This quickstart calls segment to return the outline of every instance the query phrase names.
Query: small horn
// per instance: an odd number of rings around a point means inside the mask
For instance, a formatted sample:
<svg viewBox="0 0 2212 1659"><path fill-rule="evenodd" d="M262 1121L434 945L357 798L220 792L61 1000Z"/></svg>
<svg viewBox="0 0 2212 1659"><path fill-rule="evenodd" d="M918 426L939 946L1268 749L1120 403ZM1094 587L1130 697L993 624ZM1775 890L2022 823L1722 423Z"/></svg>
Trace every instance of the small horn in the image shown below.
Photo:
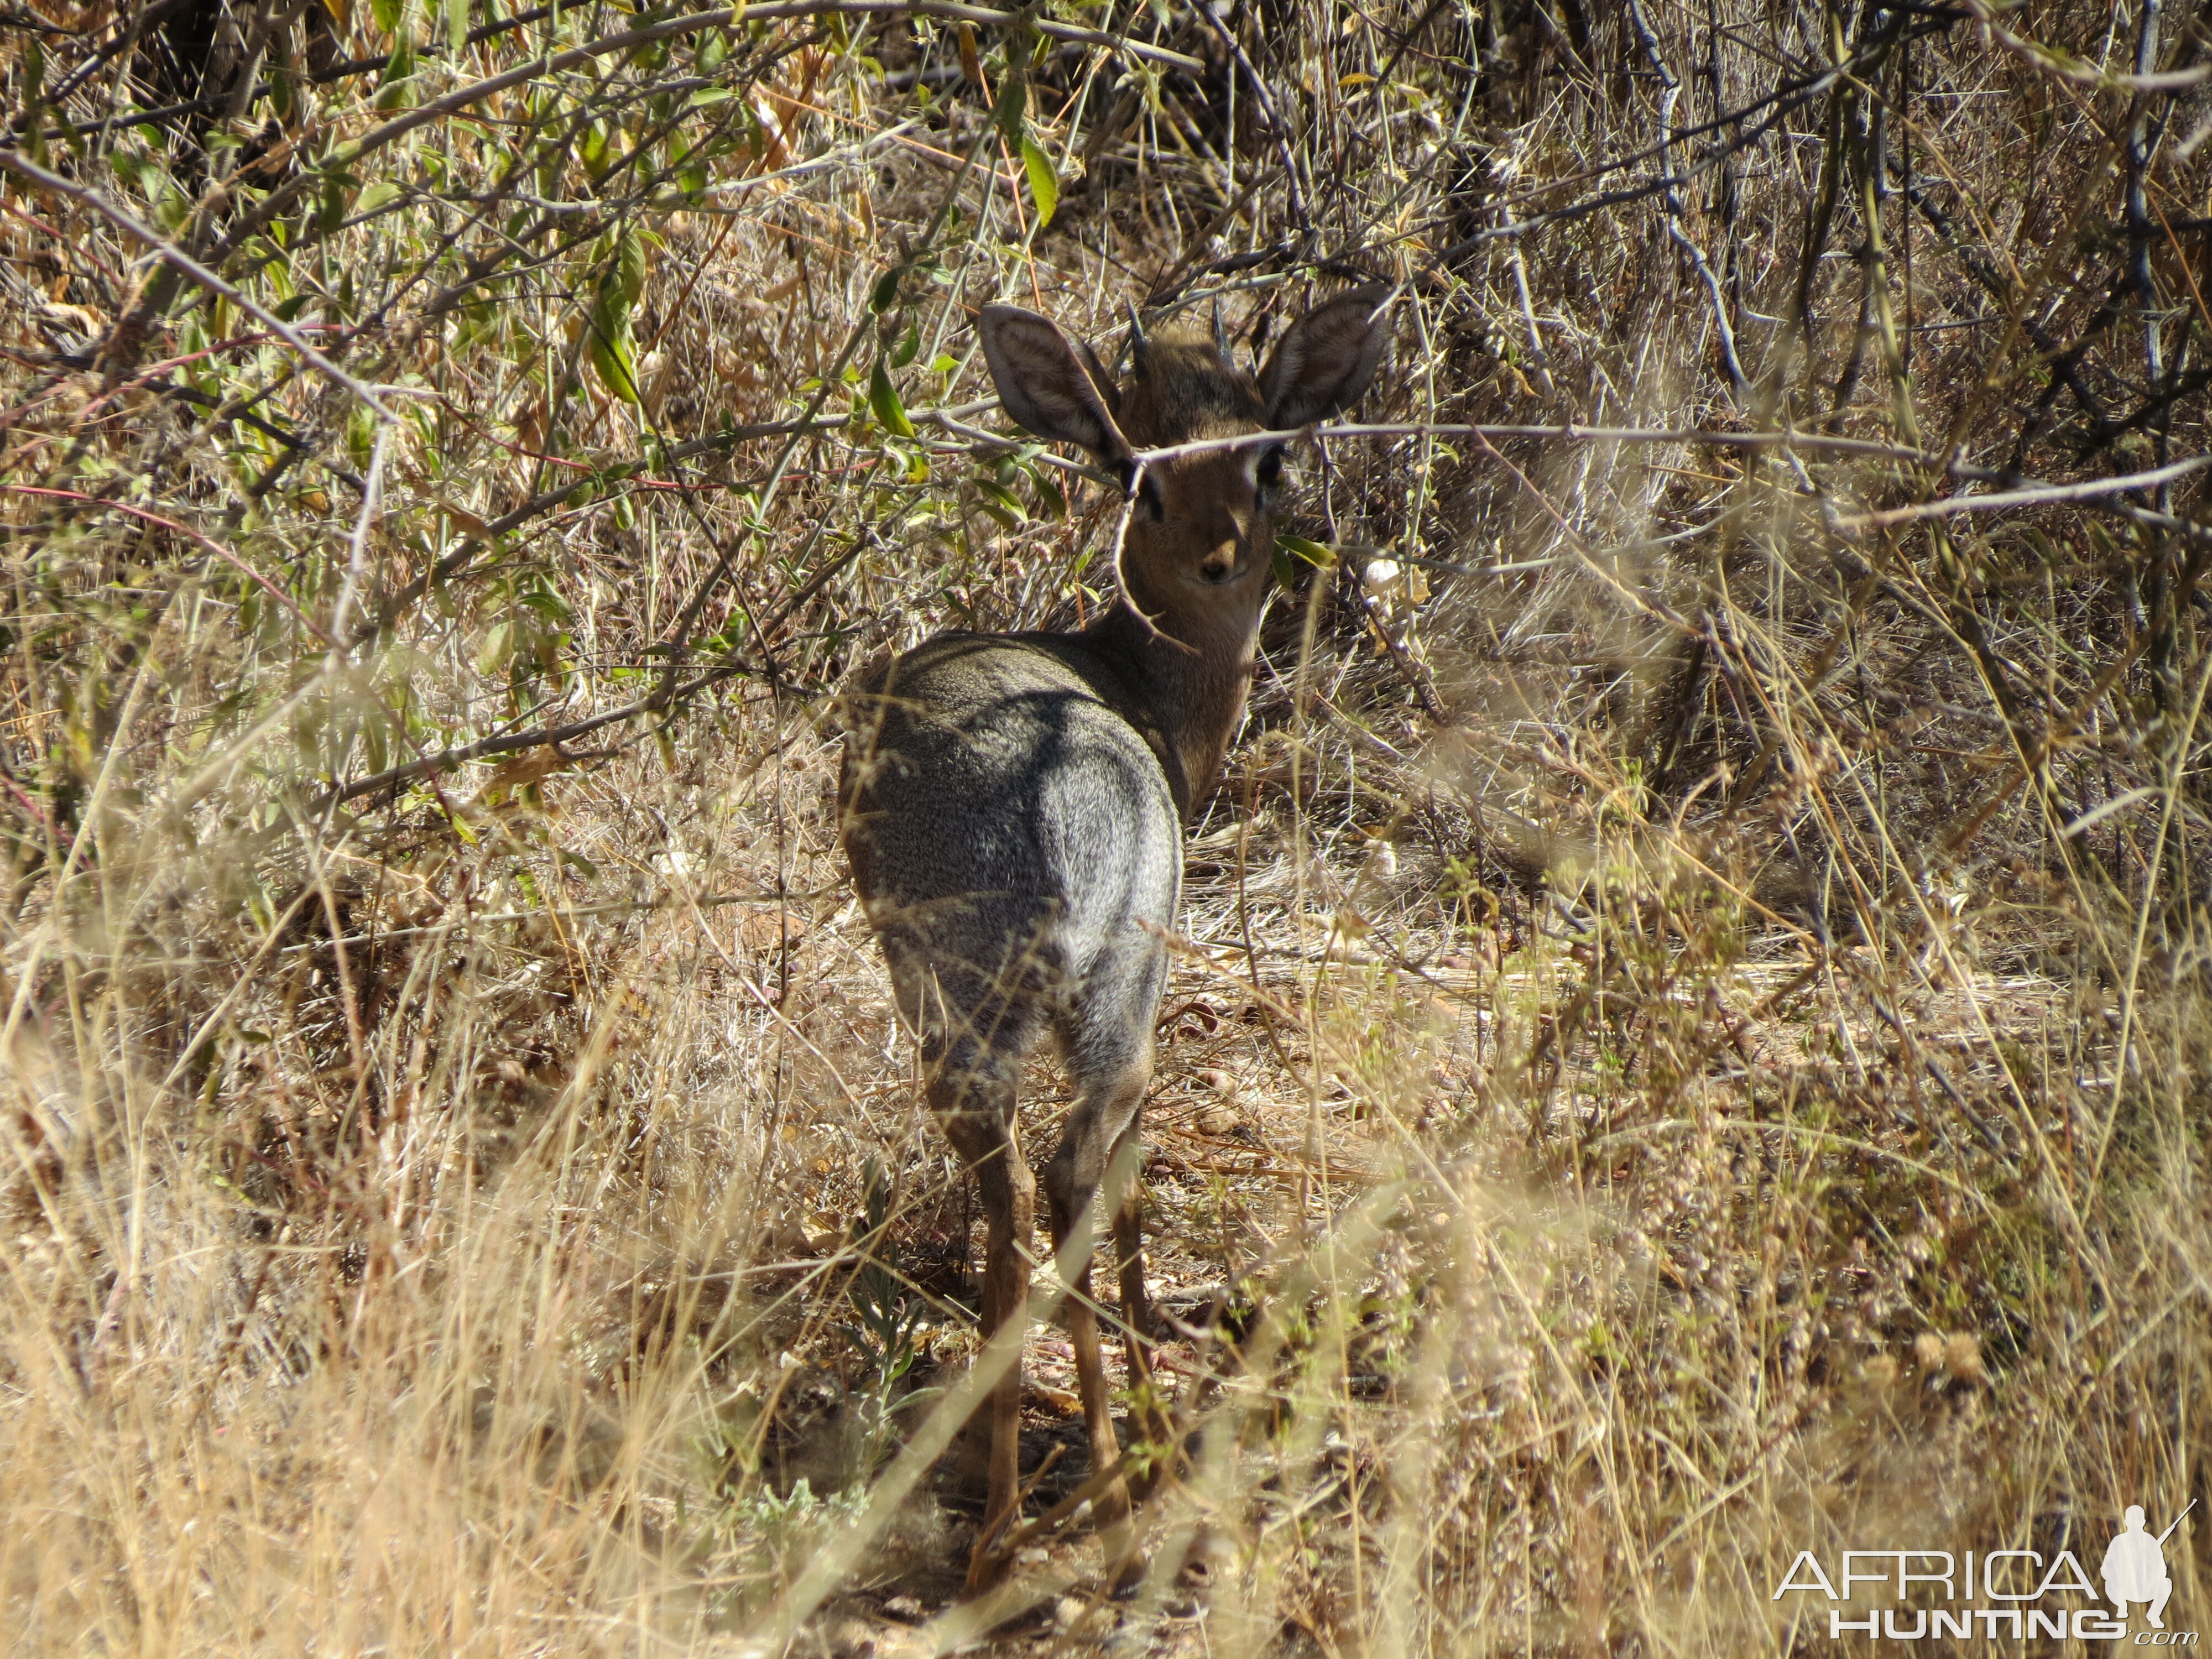
<svg viewBox="0 0 2212 1659"><path fill-rule="evenodd" d="M1131 356L1133 368L1139 365L1150 343L1143 326L1139 313L1135 301L1127 301L1129 321L1128 347Z"/></svg>

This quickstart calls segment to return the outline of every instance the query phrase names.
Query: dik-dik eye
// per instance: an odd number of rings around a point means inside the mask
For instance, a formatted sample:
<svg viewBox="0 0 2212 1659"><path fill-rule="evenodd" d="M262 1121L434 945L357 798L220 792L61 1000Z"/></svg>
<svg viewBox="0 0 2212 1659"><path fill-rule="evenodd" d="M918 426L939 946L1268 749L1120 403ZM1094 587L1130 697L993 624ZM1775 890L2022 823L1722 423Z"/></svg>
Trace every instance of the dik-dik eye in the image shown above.
<svg viewBox="0 0 2212 1659"><path fill-rule="evenodd" d="M1272 498L1280 485L1285 454L1281 446L1270 447L1261 453L1256 464L1254 475L1255 484L1263 501Z"/></svg>

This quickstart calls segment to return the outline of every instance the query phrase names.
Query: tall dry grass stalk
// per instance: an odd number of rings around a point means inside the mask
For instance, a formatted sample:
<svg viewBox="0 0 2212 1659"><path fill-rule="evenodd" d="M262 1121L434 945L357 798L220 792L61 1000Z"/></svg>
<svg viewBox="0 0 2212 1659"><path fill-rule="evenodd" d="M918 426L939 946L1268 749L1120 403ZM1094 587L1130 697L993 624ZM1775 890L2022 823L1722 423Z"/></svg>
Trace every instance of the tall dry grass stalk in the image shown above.
<svg viewBox="0 0 2212 1659"><path fill-rule="evenodd" d="M1004 1650L1407 1655L1829 1651L1828 1600L1776 1591L1805 1549L2073 1550L2090 1575L2128 1503L2166 1526L2175 1630L2208 1607L2207 786L2208 21L2191 5L1273 1L1020 8L790 0L726 10L33 0L3 9L0 870L0 1626L10 1654L616 1654ZM975 1512L932 1459L961 1413L976 1215L930 1127L836 846L826 699L854 664L940 629L1073 626L1102 603L1110 492L1005 433L969 320L994 299L1040 307L1114 353L1125 303L1258 347L1314 296L1378 275L1397 284L1395 360L1349 433L1305 446L1250 724L1194 841L1144 1186L1176 1430L1133 1599L1101 1595L1066 1356L1048 1331L1029 1346L1033 1526L1008 1599L953 1602ZM1066 1103L1049 1074L1030 1092L1032 1145Z"/></svg>

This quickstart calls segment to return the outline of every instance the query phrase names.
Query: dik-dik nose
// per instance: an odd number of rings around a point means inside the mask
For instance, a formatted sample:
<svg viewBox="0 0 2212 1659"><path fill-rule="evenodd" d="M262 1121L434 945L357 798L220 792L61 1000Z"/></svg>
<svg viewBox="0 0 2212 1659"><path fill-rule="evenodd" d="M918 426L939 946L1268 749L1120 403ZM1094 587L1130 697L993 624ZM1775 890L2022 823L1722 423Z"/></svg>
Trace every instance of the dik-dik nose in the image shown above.
<svg viewBox="0 0 2212 1659"><path fill-rule="evenodd" d="M1233 540L1218 544L1200 562L1200 573L1203 580L1210 583L1225 582L1236 574L1238 544Z"/></svg>

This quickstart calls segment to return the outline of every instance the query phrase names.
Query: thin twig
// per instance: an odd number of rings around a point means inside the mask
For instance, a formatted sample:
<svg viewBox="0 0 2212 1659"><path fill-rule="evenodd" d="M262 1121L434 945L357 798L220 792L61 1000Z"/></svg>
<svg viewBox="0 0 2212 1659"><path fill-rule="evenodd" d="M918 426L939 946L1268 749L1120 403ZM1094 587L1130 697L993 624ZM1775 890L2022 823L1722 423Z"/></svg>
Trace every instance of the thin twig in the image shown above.
<svg viewBox="0 0 2212 1659"><path fill-rule="evenodd" d="M156 257L210 292L218 295L255 318L319 371L362 401L385 422L396 418L379 393L390 394L391 387L373 387L352 376L320 352L299 331L96 191L61 177L40 166L14 149L0 148L0 167L15 172L40 187L77 201L149 247Z"/></svg>
<svg viewBox="0 0 2212 1659"><path fill-rule="evenodd" d="M1973 513L2002 511L2069 501L2089 501L2140 489L2151 489L2212 466L2212 456L2197 456L2141 472L2067 484L2046 484L1981 495L1948 496L1855 516L1840 516L1830 520L1832 527L1849 532L1857 532L1899 524Z"/></svg>

